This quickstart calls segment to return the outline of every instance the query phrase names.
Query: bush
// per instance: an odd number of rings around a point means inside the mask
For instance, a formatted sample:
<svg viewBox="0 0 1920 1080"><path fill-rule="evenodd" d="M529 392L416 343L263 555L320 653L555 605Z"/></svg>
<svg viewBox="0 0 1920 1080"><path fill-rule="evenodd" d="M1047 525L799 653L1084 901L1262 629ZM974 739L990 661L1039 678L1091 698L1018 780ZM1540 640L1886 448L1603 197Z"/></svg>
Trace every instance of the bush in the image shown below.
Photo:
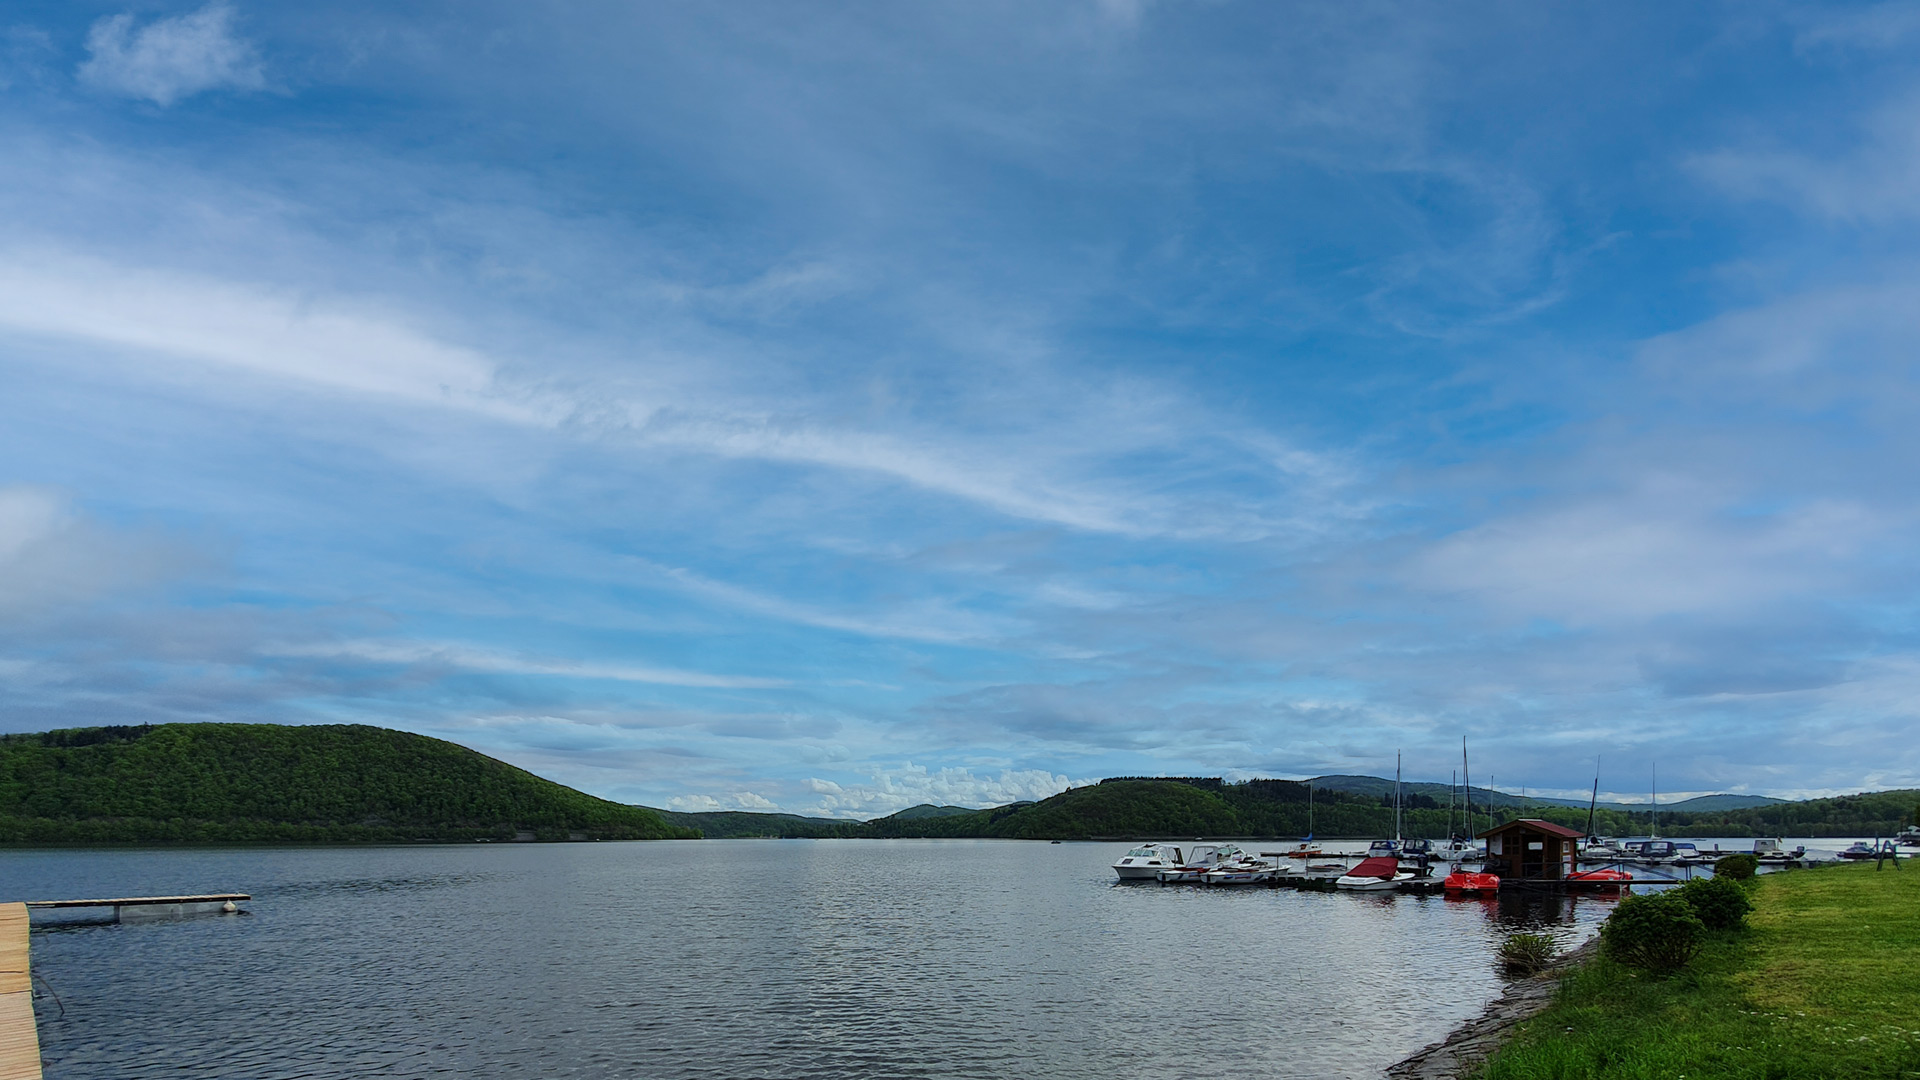
<svg viewBox="0 0 1920 1080"><path fill-rule="evenodd" d="M1601 931L1602 949L1609 958L1626 965L1656 971L1672 971L1684 966L1699 950L1707 927L1694 909L1675 889L1664 892L1631 896L1623 900L1603 925Z"/></svg>
<svg viewBox="0 0 1920 1080"><path fill-rule="evenodd" d="M1731 877L1694 878L1674 891L1694 912L1708 929L1722 930L1743 926L1747 913L1753 908L1746 889Z"/></svg>
<svg viewBox="0 0 1920 1080"><path fill-rule="evenodd" d="M1722 857L1714 863L1713 869L1715 878L1726 878L1736 880L1748 880L1755 876L1758 866L1758 859L1753 854L1736 854Z"/></svg>
<svg viewBox="0 0 1920 1080"><path fill-rule="evenodd" d="M1545 967L1552 960L1556 945L1548 935L1522 933L1511 935L1504 941L1499 951L1499 956L1509 971L1521 974L1531 974Z"/></svg>

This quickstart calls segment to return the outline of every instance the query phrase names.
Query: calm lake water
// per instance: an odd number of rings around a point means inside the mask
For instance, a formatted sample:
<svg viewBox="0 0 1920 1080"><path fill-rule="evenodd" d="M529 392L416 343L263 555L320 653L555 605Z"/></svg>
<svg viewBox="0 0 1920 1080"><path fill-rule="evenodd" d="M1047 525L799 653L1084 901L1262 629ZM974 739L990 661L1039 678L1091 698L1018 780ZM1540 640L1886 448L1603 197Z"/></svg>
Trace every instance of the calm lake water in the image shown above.
<svg viewBox="0 0 1920 1080"><path fill-rule="evenodd" d="M33 970L55 994L36 1001L48 1080L157 1077L319 1078L381 1076L680 1078L1071 1078L1195 1073L1224 1077L1370 1077L1476 1014L1502 987L1491 952L1506 933L1542 929L1569 945L1587 937L1611 909L1612 899L1506 895L1497 900L1116 884L1109 866L1126 845L960 841L737 841L370 848L0 852L0 900L236 891L253 893L248 915L34 930Z"/></svg>

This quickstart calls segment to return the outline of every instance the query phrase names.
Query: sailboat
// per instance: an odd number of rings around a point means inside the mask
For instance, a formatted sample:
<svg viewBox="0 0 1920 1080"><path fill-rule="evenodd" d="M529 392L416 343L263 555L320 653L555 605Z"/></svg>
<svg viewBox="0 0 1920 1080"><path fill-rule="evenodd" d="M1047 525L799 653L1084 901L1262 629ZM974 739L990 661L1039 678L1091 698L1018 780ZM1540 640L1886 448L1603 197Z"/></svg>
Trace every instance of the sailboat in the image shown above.
<svg viewBox="0 0 1920 1080"><path fill-rule="evenodd" d="M1441 886L1446 893L1454 896L1491 894L1499 890L1500 880L1496 874L1470 871L1462 864L1444 878ZM1462 772L1465 794L1467 833L1472 834L1470 768L1468 768L1466 739L1463 735L1463 759ZM1456 837L1454 842L1467 848L1467 852L1458 859L1458 863L1485 858L1483 854L1471 846L1471 840Z"/></svg>
<svg viewBox="0 0 1920 1080"><path fill-rule="evenodd" d="M1367 854L1368 858L1389 857L1397 859L1403 850L1401 798L1401 764L1399 752L1396 753L1396 777L1394 791L1394 835L1392 840L1376 840L1370 844Z"/></svg>
<svg viewBox="0 0 1920 1080"><path fill-rule="evenodd" d="M1284 854L1286 858L1303 860L1320 857L1324 854L1314 842L1314 814L1313 783L1311 778L1307 781L1309 800L1309 828L1307 833L1295 847Z"/></svg>

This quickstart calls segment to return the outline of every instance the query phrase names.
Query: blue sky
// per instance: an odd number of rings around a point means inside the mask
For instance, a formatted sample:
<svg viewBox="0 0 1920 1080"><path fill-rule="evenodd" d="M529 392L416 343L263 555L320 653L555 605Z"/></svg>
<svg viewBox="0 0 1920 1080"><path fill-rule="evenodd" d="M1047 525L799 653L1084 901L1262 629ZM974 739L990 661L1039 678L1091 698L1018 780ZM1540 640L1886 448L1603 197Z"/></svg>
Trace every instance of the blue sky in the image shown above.
<svg viewBox="0 0 1920 1080"><path fill-rule="evenodd" d="M10 4L0 25L0 730L181 720L378 723L455 740L600 795L653 805L873 816L920 802L997 804L1109 775L1391 773L1445 781L1469 737L1478 781L1545 792L1612 791L1731 791L1797 795L1920 784L1916 355L1920 332L1920 16L1907 6L1610 5L1603 9L1127 2L908 5L484 3L434 4Z"/></svg>

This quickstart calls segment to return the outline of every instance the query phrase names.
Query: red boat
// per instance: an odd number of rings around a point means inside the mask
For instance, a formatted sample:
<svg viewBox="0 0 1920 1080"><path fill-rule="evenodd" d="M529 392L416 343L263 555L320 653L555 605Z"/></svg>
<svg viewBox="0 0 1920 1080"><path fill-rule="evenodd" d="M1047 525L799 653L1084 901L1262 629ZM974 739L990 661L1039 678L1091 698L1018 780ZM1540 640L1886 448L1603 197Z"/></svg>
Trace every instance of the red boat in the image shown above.
<svg viewBox="0 0 1920 1080"><path fill-rule="evenodd" d="M1613 887L1631 883L1634 879L1630 873L1619 869L1606 868L1583 871L1579 871L1566 875L1564 881L1569 885L1583 885L1601 887Z"/></svg>
<svg viewBox="0 0 1920 1080"><path fill-rule="evenodd" d="M1448 894L1481 893L1494 893L1499 889L1500 879L1496 874L1471 872L1464 870L1456 870L1443 880L1443 890Z"/></svg>

